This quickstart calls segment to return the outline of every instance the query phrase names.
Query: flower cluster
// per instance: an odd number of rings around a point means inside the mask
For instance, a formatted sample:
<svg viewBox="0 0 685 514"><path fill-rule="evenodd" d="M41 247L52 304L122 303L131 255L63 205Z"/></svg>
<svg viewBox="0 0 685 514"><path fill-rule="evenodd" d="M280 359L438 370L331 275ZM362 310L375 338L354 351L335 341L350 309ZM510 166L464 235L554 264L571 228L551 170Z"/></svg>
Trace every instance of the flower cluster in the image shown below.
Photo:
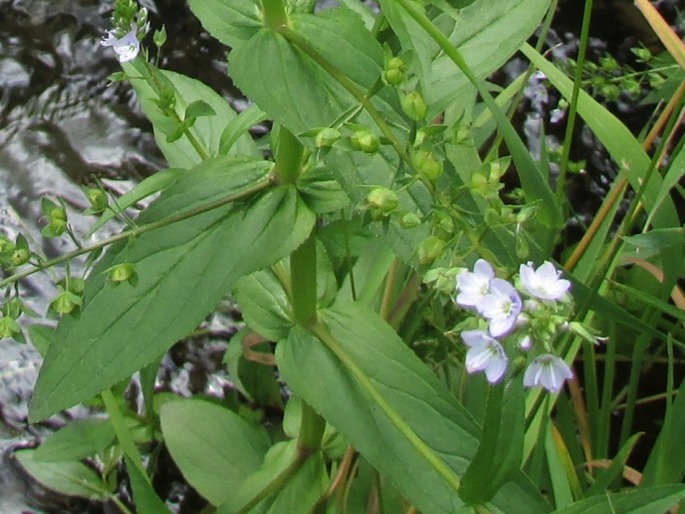
<svg viewBox="0 0 685 514"><path fill-rule="evenodd" d="M536 268L530 263L521 265L515 285L496 276L492 267L486 260L480 259L474 265L473 271L463 270L456 277L457 293L455 299L456 304L473 312L479 320L480 328L462 331L461 336L468 349L466 357L466 369L470 373L483 371L490 383L497 383L505 374L509 361L504 342L513 342L513 347L524 353L535 356L528 365L523 378L526 387L543 387L551 392L558 393L566 380L572 378L573 374L568 364L554 353L552 344L558 332L569 327L568 319L571 308L571 299L568 293L571 285L549 261Z"/></svg>
<svg viewBox="0 0 685 514"><path fill-rule="evenodd" d="M120 64L131 61L137 57L140 51L140 42L147 32L149 31L150 25L148 21L148 12L146 8L140 8L136 0L117 0L114 5L114 9L112 13L112 23L113 29L107 31L101 42L101 46L112 47Z"/></svg>

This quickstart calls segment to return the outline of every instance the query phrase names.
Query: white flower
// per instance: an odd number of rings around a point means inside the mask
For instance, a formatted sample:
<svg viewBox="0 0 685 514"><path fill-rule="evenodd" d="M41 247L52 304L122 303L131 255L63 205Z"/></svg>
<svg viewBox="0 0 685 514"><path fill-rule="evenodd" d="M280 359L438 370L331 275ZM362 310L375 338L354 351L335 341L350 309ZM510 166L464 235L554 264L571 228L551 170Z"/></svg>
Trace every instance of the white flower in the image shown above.
<svg viewBox="0 0 685 514"><path fill-rule="evenodd" d="M466 368L468 373L472 373L480 371L484 371L487 379L490 383L497 383L503 376L507 366L507 358L503 349L499 342L490 336L484 330L470 330L462 332L461 336L464 342L469 348L466 357Z"/></svg>
<svg viewBox="0 0 685 514"><path fill-rule="evenodd" d="M482 300L490 291L490 283L494 277L494 271L491 265L483 259L478 259L475 264L473 272L466 270L463 271L456 277L458 294L456 298L456 303L463 307L474 307L479 311Z"/></svg>
<svg viewBox="0 0 685 514"><path fill-rule="evenodd" d="M522 301L516 289L508 282L502 279L494 278L490 284L490 293L483 298L479 309L484 318L489 319L489 331L492 336L497 337L504 335L510 331L516 323L522 307Z"/></svg>
<svg viewBox="0 0 685 514"><path fill-rule="evenodd" d="M105 38L101 42L101 46L111 46L115 52L120 63L128 62L133 59L138 55L140 48L140 44L137 37L137 27L132 23L131 30L121 38L117 38L112 30L108 31Z"/></svg>
<svg viewBox="0 0 685 514"><path fill-rule="evenodd" d="M571 285L570 281L563 279L559 279L561 272L557 270L551 262L546 261L535 271L531 262L520 266L519 272L522 285L526 292L535 297L545 300L558 300L564 297Z"/></svg>
<svg viewBox="0 0 685 514"><path fill-rule="evenodd" d="M570 368L566 362L557 356L550 354L545 354L536 358L528 367L525 372L523 382L526 387L543 387L549 391L557 394L561 389L565 380L573 378L573 374Z"/></svg>

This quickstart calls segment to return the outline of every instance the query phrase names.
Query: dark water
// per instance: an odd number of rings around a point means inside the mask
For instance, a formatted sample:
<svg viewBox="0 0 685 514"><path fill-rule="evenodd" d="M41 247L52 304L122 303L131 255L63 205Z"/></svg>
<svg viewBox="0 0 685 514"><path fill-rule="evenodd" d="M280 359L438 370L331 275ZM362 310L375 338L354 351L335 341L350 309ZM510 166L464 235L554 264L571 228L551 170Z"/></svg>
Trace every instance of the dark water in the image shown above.
<svg viewBox="0 0 685 514"><path fill-rule="evenodd" d="M119 68L112 54L98 44L108 26L111 3L92 0L0 0L0 230L12 240L19 231L27 235L33 248L50 258L74 247L64 239L44 239L40 237L40 198L59 194L70 209L70 220L77 233L86 233L92 220L76 213L87 206L80 187L94 182L95 176L115 191L125 191L135 182L165 166L148 126L129 87L123 84L107 85L107 76ZM51 420L47 427L26 427L27 404L41 359L33 347L2 339L0 351L0 514L17 514L25 512L115 512L113 507L80 503L56 496L36 486L18 471L10 456L14 447L34 444L50 429L62 425L67 418L87 416L87 411L79 407ZM161 65L200 79L238 105L241 101L226 74L226 50L202 31L197 21L190 15L183 2L176 0L143 1L149 9L154 28L164 22L169 34ZM233 331L235 314L229 306L224 313L219 313L206 325L211 336L178 346L166 357L159 386L184 395L204 393L221 397L231 385L220 364L227 337ZM589 174L582 187L591 193L583 210L593 213L615 171L611 162L589 135L579 130L576 159L587 158L589 167L602 173ZM592 51L599 55L605 49L620 57L643 34L645 44L653 44L642 25L601 22L602 17L614 7L600 4L596 26L605 32L592 41ZM561 1L562 13L549 41L560 45L558 52L574 55L580 20L580 1ZM192 494L173 473L159 476L164 483L156 483L174 512L193 512L198 507ZM50 298L56 293L51 276L35 274L23 283L23 297L37 312L45 312ZM523 122L532 140L536 140L536 123L548 116L557 99L534 102L540 91L534 79L530 86ZM637 117L634 123L640 123L641 110L617 104L612 108ZM562 132L550 126L549 134L559 142ZM661 2L668 12L677 3Z"/></svg>

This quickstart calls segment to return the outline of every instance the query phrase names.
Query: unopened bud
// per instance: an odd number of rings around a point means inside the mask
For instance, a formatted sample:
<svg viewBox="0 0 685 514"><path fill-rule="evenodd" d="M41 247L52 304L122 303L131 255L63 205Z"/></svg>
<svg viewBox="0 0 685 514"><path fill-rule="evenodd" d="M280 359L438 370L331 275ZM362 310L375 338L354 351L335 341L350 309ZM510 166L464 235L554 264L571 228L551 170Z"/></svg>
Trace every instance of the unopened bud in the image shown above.
<svg viewBox="0 0 685 514"><path fill-rule="evenodd" d="M387 61L383 75L383 79L387 84L392 85L396 85L400 83L404 78L405 65L401 58L393 57Z"/></svg>
<svg viewBox="0 0 685 514"><path fill-rule="evenodd" d="M330 147L341 138L342 134L338 129L327 127L328 128L323 128L316 134L314 138L315 146L318 148L328 148Z"/></svg>
<svg viewBox="0 0 685 514"><path fill-rule="evenodd" d="M108 198L105 192L100 189L96 188L92 188L87 190L86 195L90 204L92 212L96 214L100 214L107 208L108 204Z"/></svg>
<svg viewBox="0 0 685 514"><path fill-rule="evenodd" d="M427 111L427 105L421 94L416 91L411 91L404 96L401 101L402 109L409 118L415 121L419 121L425 118Z"/></svg>
<svg viewBox="0 0 685 514"><path fill-rule="evenodd" d="M13 252L10 259L13 266L19 266L24 264L28 261L30 257L30 253L28 249L24 248L16 248Z"/></svg>
<svg viewBox="0 0 685 514"><path fill-rule="evenodd" d="M377 152L380 146L380 141L378 136L369 130L357 130L351 135L350 140L351 144L356 148L366 153L373 153Z"/></svg>
<svg viewBox="0 0 685 514"><path fill-rule="evenodd" d="M165 26L162 26L162 28L157 30L153 33L153 42L159 49L163 46L167 40L167 34Z"/></svg>
<svg viewBox="0 0 685 514"><path fill-rule="evenodd" d="M421 175L431 182L436 180L441 175L443 168L442 163L436 160L433 154L426 150L420 150L415 153L413 160L414 167L418 172Z"/></svg>
<svg viewBox="0 0 685 514"><path fill-rule="evenodd" d="M15 334L21 333L21 329L19 325L16 320L10 317L3 317L0 321L0 338L13 338Z"/></svg>
<svg viewBox="0 0 685 514"><path fill-rule="evenodd" d="M390 213L396 209L399 203L398 195L393 191L387 188L382 187L378 187L373 189L368 193L366 198L368 206L373 209L376 209L380 211L385 215Z"/></svg>
<svg viewBox="0 0 685 514"><path fill-rule="evenodd" d="M109 272L108 276L109 280L117 284L125 282L131 282L134 286L137 279L137 275L133 264L129 263L122 263L112 267L107 270Z"/></svg>
<svg viewBox="0 0 685 514"><path fill-rule="evenodd" d="M404 228L412 228L417 226L421 224L421 218L417 214L413 212L405 213L400 220L400 225Z"/></svg>
<svg viewBox="0 0 685 514"><path fill-rule="evenodd" d="M433 262L442 255L445 246L445 242L436 236L428 236L419 246L417 250L418 259L421 264L427 265Z"/></svg>
<svg viewBox="0 0 685 514"><path fill-rule="evenodd" d="M82 305L82 301L80 297L68 291L64 291L53 300L50 305L51 309L54 310L57 314L62 315L69 314Z"/></svg>

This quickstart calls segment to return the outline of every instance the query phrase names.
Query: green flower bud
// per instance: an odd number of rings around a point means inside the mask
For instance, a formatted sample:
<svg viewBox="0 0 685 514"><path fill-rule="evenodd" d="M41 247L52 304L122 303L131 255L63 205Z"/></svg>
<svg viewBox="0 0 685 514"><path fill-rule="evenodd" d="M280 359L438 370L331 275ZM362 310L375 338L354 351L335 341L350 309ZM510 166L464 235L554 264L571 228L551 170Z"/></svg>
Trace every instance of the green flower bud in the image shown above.
<svg viewBox="0 0 685 514"><path fill-rule="evenodd" d="M366 197L367 203L370 208L379 210L383 215L387 215L396 209L399 203L398 195L393 191L387 188L382 187L378 187L371 190Z"/></svg>
<svg viewBox="0 0 685 514"><path fill-rule="evenodd" d="M60 315L69 314L82 305L82 301L80 297L68 291L65 291L61 293L51 302L50 307L53 311Z"/></svg>
<svg viewBox="0 0 685 514"><path fill-rule="evenodd" d="M24 248L16 248L12 253L10 259L13 266L19 266L24 264L28 261L30 257L30 253L28 249Z"/></svg>
<svg viewBox="0 0 685 514"><path fill-rule="evenodd" d="M116 284L126 282L131 282L134 286L137 281L137 274L134 265L130 263L122 263L111 267L108 270L108 279Z"/></svg>
<svg viewBox="0 0 685 514"><path fill-rule="evenodd" d="M452 234L454 230L454 223L452 218L448 213L439 210L434 212L433 217L433 223L435 227L443 232L448 235Z"/></svg>
<svg viewBox="0 0 685 514"><path fill-rule="evenodd" d="M384 72L382 77L385 83L389 85L396 85L400 83L404 79L405 65L401 58L393 57L387 61Z"/></svg>
<svg viewBox="0 0 685 514"><path fill-rule="evenodd" d="M424 177L431 182L436 180L441 174L443 170L442 162L437 161L432 153L426 150L419 150L414 154L413 161L414 166L420 175Z"/></svg>
<svg viewBox="0 0 685 514"><path fill-rule="evenodd" d="M8 317L3 317L0 321L0 338L13 338L16 334L20 334L21 330L20 326L14 318Z"/></svg>
<svg viewBox="0 0 685 514"><path fill-rule="evenodd" d="M485 198L490 192L490 186L487 177L483 174L479 172L471 174L470 187L471 189Z"/></svg>
<svg viewBox="0 0 685 514"><path fill-rule="evenodd" d="M380 146L380 141L378 136L369 130L357 130L350 136L350 141L353 147L366 153L373 153L377 152Z"/></svg>
<svg viewBox="0 0 685 514"><path fill-rule="evenodd" d="M328 148L330 147L341 138L342 134L338 129L328 127L322 129L316 134L314 138L315 146L318 148Z"/></svg>
<svg viewBox="0 0 685 514"><path fill-rule="evenodd" d="M82 295L85 289L85 281L83 278L75 277L70 277L68 286L68 290L77 295Z"/></svg>
<svg viewBox="0 0 685 514"><path fill-rule="evenodd" d="M427 106L424 99L421 94L416 91L411 91L404 96L401 101L402 109L409 118L415 121L419 121L425 118L427 111Z"/></svg>
<svg viewBox="0 0 685 514"><path fill-rule="evenodd" d="M430 236L421 242L417 250L418 261L422 264L427 265L433 262L442 255L445 246L445 242L436 236Z"/></svg>
<svg viewBox="0 0 685 514"><path fill-rule="evenodd" d="M164 25L161 29L157 30L153 33L153 42L159 49L163 46L167 40L167 33Z"/></svg>
<svg viewBox="0 0 685 514"><path fill-rule="evenodd" d="M421 218L417 214L413 212L405 213L400 220L400 225L404 228L412 228L417 226L422 223Z"/></svg>
<svg viewBox="0 0 685 514"><path fill-rule="evenodd" d="M86 195L90 204L90 208L92 213L97 214L104 212L108 205L108 198L106 194L103 190L96 188L91 188L86 191Z"/></svg>
<svg viewBox="0 0 685 514"><path fill-rule="evenodd" d="M427 284L433 284L434 288L450 296L454 294L456 280L456 276L463 270L459 268L455 267L449 269L440 267L429 270L424 276L423 282Z"/></svg>

